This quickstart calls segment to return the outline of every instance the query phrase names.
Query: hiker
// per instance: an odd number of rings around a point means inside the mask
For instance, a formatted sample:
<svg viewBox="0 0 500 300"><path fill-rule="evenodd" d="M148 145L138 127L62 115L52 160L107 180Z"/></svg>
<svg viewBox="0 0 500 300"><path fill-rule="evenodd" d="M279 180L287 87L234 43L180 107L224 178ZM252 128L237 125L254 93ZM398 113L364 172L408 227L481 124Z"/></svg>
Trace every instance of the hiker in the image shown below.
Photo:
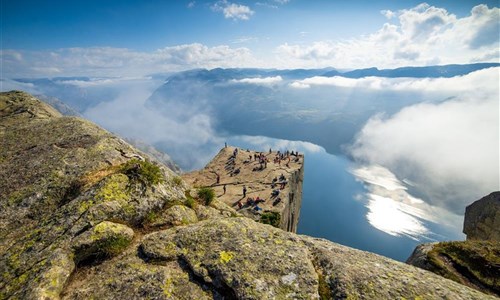
<svg viewBox="0 0 500 300"><path fill-rule="evenodd" d="M224 184L223 187L223 194L227 193L226 192L226 184Z"/></svg>
<svg viewBox="0 0 500 300"><path fill-rule="evenodd" d="M220 182L220 175L216 173L216 183L219 184Z"/></svg>
<svg viewBox="0 0 500 300"><path fill-rule="evenodd" d="M243 206L242 204L241 201L238 201L237 204L240 210Z"/></svg>
<svg viewBox="0 0 500 300"><path fill-rule="evenodd" d="M243 186L243 198L246 197L246 193L247 191L246 186Z"/></svg>

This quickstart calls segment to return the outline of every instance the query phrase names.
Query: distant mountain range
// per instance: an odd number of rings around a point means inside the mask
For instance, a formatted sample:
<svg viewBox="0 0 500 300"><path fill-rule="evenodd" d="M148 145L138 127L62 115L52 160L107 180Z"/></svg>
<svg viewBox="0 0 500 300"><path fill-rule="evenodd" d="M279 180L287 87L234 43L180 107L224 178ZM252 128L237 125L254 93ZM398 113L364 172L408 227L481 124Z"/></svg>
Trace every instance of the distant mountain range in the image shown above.
<svg viewBox="0 0 500 300"><path fill-rule="evenodd" d="M194 113L210 115L216 132L240 135L261 135L277 138L308 141L323 146L331 153L340 153L343 145L348 144L369 118L379 113L392 114L406 106L425 101L437 102L452 99L455 95L433 99L418 92L410 94L393 91L381 90L375 93L371 90L361 88L331 87L316 87L312 89L302 90L290 87L290 82L316 76L356 78L371 76L391 78L405 77L414 78L446 78L465 75L483 69L500 66L500 63L476 63L476 64L417 67L407 67L392 69L382 69L372 68L343 71L332 68L312 69L292 69L286 70L247 68L213 69L195 69L172 74L160 73L149 76L154 88L157 83L158 88L146 102L147 107L164 113L165 117L171 117L173 109L187 116ZM14 79L14 81L31 84L38 93L50 97L58 98L76 111L81 113L103 102L111 102L123 93L122 87L129 82L119 85L102 82L98 84L86 84L98 79L80 76L79 77L31 78ZM277 76L275 84L249 84L248 79L267 80Z"/></svg>

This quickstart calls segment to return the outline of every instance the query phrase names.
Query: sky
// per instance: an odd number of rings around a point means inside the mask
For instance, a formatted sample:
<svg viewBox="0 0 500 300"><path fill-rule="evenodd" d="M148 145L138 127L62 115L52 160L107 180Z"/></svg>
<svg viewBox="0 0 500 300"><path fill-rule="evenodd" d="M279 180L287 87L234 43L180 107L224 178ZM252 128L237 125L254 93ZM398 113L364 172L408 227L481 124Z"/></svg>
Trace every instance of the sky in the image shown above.
<svg viewBox="0 0 500 300"><path fill-rule="evenodd" d="M242 1L225 0L211 1L120 1L76 0L72 1L1 1L1 41L2 78L92 75L97 76L142 76L153 73L170 72L195 68L236 67L287 68L314 68L331 67L346 69L371 67L388 68L412 65L430 65L456 63L495 62L499 61L499 1L411 1L407 0L363 1L336 1L276 0Z"/></svg>

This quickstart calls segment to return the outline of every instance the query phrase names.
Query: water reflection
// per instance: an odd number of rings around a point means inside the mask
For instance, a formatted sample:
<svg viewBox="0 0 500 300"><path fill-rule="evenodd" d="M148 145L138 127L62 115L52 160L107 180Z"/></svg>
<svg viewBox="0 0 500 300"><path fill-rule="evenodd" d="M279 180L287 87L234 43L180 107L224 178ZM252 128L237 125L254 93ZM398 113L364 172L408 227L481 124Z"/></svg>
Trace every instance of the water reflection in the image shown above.
<svg viewBox="0 0 500 300"><path fill-rule="evenodd" d="M391 235L395 236L404 235L417 241L436 240L431 236L437 236L429 228L428 222L439 223L447 226L458 227L461 222L462 218L443 209L428 204L424 201L409 194L407 186L413 184L407 180L399 180L390 170L378 165L371 165L369 166L358 166L350 171L357 179L365 185L366 191L362 197L358 195L358 199L365 200L368 211L366 218L372 226Z"/></svg>
<svg viewBox="0 0 500 300"><path fill-rule="evenodd" d="M370 194L367 206L369 210L367 218L371 225L380 230L394 236L405 235L415 240L419 240L423 236L429 233L428 229L424 226L422 222L417 219L411 212L418 209L415 208L400 202L394 201L393 199L372 194Z"/></svg>

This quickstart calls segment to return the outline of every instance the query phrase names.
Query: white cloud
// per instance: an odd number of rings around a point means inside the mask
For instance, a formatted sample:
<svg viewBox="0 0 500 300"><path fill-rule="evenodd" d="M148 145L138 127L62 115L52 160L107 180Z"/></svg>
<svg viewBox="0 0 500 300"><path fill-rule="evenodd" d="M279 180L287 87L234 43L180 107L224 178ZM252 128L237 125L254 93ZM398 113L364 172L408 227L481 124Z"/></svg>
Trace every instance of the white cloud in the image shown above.
<svg viewBox="0 0 500 300"><path fill-rule="evenodd" d="M396 16L395 12L394 12L390 10L382 10L381 13L383 15L388 19L391 19Z"/></svg>
<svg viewBox="0 0 500 300"><path fill-rule="evenodd" d="M195 68L235 67L260 65L252 55L249 49L242 47L234 48L224 45L210 47L197 43L162 48L151 52L140 52L122 48L101 47L85 48L67 48L50 51L16 51L12 50L2 51L1 56L3 63L2 76L11 78L16 77L71 76L83 75L88 76L127 76L140 76L150 73L179 71Z"/></svg>
<svg viewBox="0 0 500 300"><path fill-rule="evenodd" d="M258 78L260 77L252 78L246 78L235 80L231 80L231 82L240 83L257 84L261 84L266 85L275 84L280 82L283 80L281 76L275 76L273 77L268 77Z"/></svg>
<svg viewBox="0 0 500 300"><path fill-rule="evenodd" d="M290 45L286 43L278 47L277 52L281 54L285 54L296 58L308 60L318 60L334 58L336 50L336 47L330 43L326 42L316 42L309 46Z"/></svg>
<svg viewBox="0 0 500 300"><path fill-rule="evenodd" d="M196 1L193 1L189 2L187 6L188 8L192 8L195 7L196 3Z"/></svg>
<svg viewBox="0 0 500 300"><path fill-rule="evenodd" d="M408 189L410 193L416 192L431 205L445 208L457 214L462 214L466 205L493 191L500 189L499 156L499 68L491 68L460 77L435 79L407 80L400 82L392 82L394 89L404 92L421 90L426 97L446 99L450 95L456 95L452 99L439 103L422 103L410 106L391 116L378 115L370 119L358 135L350 152L357 160L368 165L378 164L394 173L396 177L405 179L413 184Z"/></svg>
<svg viewBox="0 0 500 300"><path fill-rule="evenodd" d="M324 40L307 45L299 44L295 45L286 43L276 48L276 58L280 63L295 67L321 67L327 65L343 68L361 68L369 66L375 66L389 68L407 65L420 65L466 63L481 61L498 61L498 55L499 29L498 25L500 12L499 8L489 8L485 5L479 5L472 8L470 15L462 18L458 18L446 10L423 3L413 8L395 12L387 10L381 12L389 19L389 23L384 24L381 29L371 34L357 38L341 41Z"/></svg>
<svg viewBox="0 0 500 300"><path fill-rule="evenodd" d="M379 90L392 91L423 91L437 93L472 93L476 96L481 95L490 95L498 89L498 84L497 79L500 68L496 67L473 72L466 75L449 78L396 78L374 77L372 76L360 78L349 78L338 76L329 77L317 76L295 81L289 85L292 87L299 88L309 88L312 86L328 86ZM482 86L482 89L477 89L478 86Z"/></svg>
<svg viewBox="0 0 500 300"><path fill-rule="evenodd" d="M214 130L212 118L202 107L193 107L180 102L170 103L165 99L168 113L146 106L146 100L160 83L147 79L130 79L124 80L101 81L101 87L105 85L121 92L116 98L108 102L101 102L97 105L86 110L82 115L105 128L124 137L144 141L165 151L185 170L201 168L212 158L224 143Z"/></svg>
<svg viewBox="0 0 500 300"><path fill-rule="evenodd" d="M325 152L324 148L314 144L308 142L300 141L295 141L278 139L261 136L235 136L231 138L236 141L236 144L239 144L240 139L244 144L251 144L253 149L259 149L262 151L266 151L270 148L274 150L287 151L285 150L294 151L316 153L321 152Z"/></svg>
<svg viewBox="0 0 500 300"><path fill-rule="evenodd" d="M238 20L248 20L255 12L251 10L248 6L232 3L226 0L222 0L217 2L212 6L212 10L223 13L225 18L229 19Z"/></svg>

